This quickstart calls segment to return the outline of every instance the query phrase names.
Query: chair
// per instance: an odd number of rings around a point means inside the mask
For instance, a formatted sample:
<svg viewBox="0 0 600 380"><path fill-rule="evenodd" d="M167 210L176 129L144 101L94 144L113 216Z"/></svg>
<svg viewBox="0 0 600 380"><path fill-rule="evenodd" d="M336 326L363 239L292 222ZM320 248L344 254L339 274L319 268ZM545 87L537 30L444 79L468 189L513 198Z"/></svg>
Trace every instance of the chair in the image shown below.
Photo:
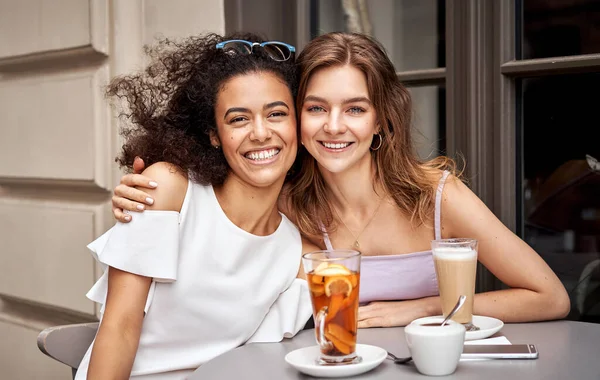
<svg viewBox="0 0 600 380"><path fill-rule="evenodd" d="M96 335L99 323L87 323L57 326L48 328L42 331L38 336L37 340L38 348L45 354L54 359L71 367L73 379L74 378L79 364Z"/></svg>

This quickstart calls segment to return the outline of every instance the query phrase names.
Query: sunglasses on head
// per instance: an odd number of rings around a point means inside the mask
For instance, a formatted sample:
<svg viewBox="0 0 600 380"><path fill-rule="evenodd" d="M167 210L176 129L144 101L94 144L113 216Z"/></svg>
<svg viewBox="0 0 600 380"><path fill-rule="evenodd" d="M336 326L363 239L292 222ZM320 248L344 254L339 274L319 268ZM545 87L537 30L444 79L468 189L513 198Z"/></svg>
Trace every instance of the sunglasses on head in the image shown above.
<svg viewBox="0 0 600 380"><path fill-rule="evenodd" d="M216 44L216 49L221 49L226 52L241 54L252 54L254 46L259 46L264 49L264 50L270 58L276 61L285 61L290 59L295 52L295 47L286 43L275 41L261 42L263 43L252 42L244 40L228 40Z"/></svg>

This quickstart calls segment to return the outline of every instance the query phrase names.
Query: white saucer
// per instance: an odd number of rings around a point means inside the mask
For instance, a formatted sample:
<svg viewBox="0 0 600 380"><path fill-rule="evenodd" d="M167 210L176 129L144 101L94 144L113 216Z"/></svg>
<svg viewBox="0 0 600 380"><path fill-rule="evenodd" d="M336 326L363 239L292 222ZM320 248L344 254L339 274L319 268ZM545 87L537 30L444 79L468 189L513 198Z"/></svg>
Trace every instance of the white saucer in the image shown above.
<svg viewBox="0 0 600 380"><path fill-rule="evenodd" d="M358 356L362 357L361 363L332 366L324 366L316 364L316 360L320 353L319 347L317 345L295 350L289 353L285 357L285 361L299 371L305 374L316 377L326 377L330 378L337 377L348 377L364 373L373 369L383 362L387 356L387 352L383 349L376 346L361 344L356 344L356 352Z"/></svg>
<svg viewBox="0 0 600 380"><path fill-rule="evenodd" d="M467 331L464 339L468 341L471 340L484 339L489 337L501 330L504 324L501 320L494 318L485 316L481 316L473 315L472 319L472 323L476 326L480 328L480 330L474 331Z"/></svg>

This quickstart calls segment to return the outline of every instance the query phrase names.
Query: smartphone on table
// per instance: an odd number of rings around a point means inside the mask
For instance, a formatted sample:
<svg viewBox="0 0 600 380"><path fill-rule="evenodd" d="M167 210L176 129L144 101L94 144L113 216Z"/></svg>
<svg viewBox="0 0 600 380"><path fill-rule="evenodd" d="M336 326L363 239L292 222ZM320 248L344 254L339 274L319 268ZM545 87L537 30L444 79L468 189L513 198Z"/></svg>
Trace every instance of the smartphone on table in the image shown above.
<svg viewBox="0 0 600 380"><path fill-rule="evenodd" d="M460 358L467 359L477 358L494 359L537 359L539 355L536 346L533 344L512 344L510 345L464 345L463 352Z"/></svg>

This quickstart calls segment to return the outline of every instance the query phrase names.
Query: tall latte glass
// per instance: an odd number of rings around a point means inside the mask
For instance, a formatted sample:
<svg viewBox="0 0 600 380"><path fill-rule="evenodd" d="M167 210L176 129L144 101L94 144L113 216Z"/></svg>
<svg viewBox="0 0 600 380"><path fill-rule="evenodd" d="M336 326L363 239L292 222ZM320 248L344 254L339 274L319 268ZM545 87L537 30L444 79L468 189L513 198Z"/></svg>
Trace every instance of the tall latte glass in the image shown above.
<svg viewBox="0 0 600 380"><path fill-rule="evenodd" d="M355 353L356 345L360 262L361 256L359 252L351 250L325 250L308 253L303 256L303 263L311 295L315 324L316 340L321 352L316 363L325 365L359 363L362 359Z"/></svg>
<svg viewBox="0 0 600 380"><path fill-rule="evenodd" d="M475 239L439 239L431 242L436 274L437 276L443 315L447 316L456 303L460 295L465 295L467 298L462 308L454 315L453 320L464 325L467 331L473 331L479 329L472 324L472 317L477 265L477 252L478 244Z"/></svg>

